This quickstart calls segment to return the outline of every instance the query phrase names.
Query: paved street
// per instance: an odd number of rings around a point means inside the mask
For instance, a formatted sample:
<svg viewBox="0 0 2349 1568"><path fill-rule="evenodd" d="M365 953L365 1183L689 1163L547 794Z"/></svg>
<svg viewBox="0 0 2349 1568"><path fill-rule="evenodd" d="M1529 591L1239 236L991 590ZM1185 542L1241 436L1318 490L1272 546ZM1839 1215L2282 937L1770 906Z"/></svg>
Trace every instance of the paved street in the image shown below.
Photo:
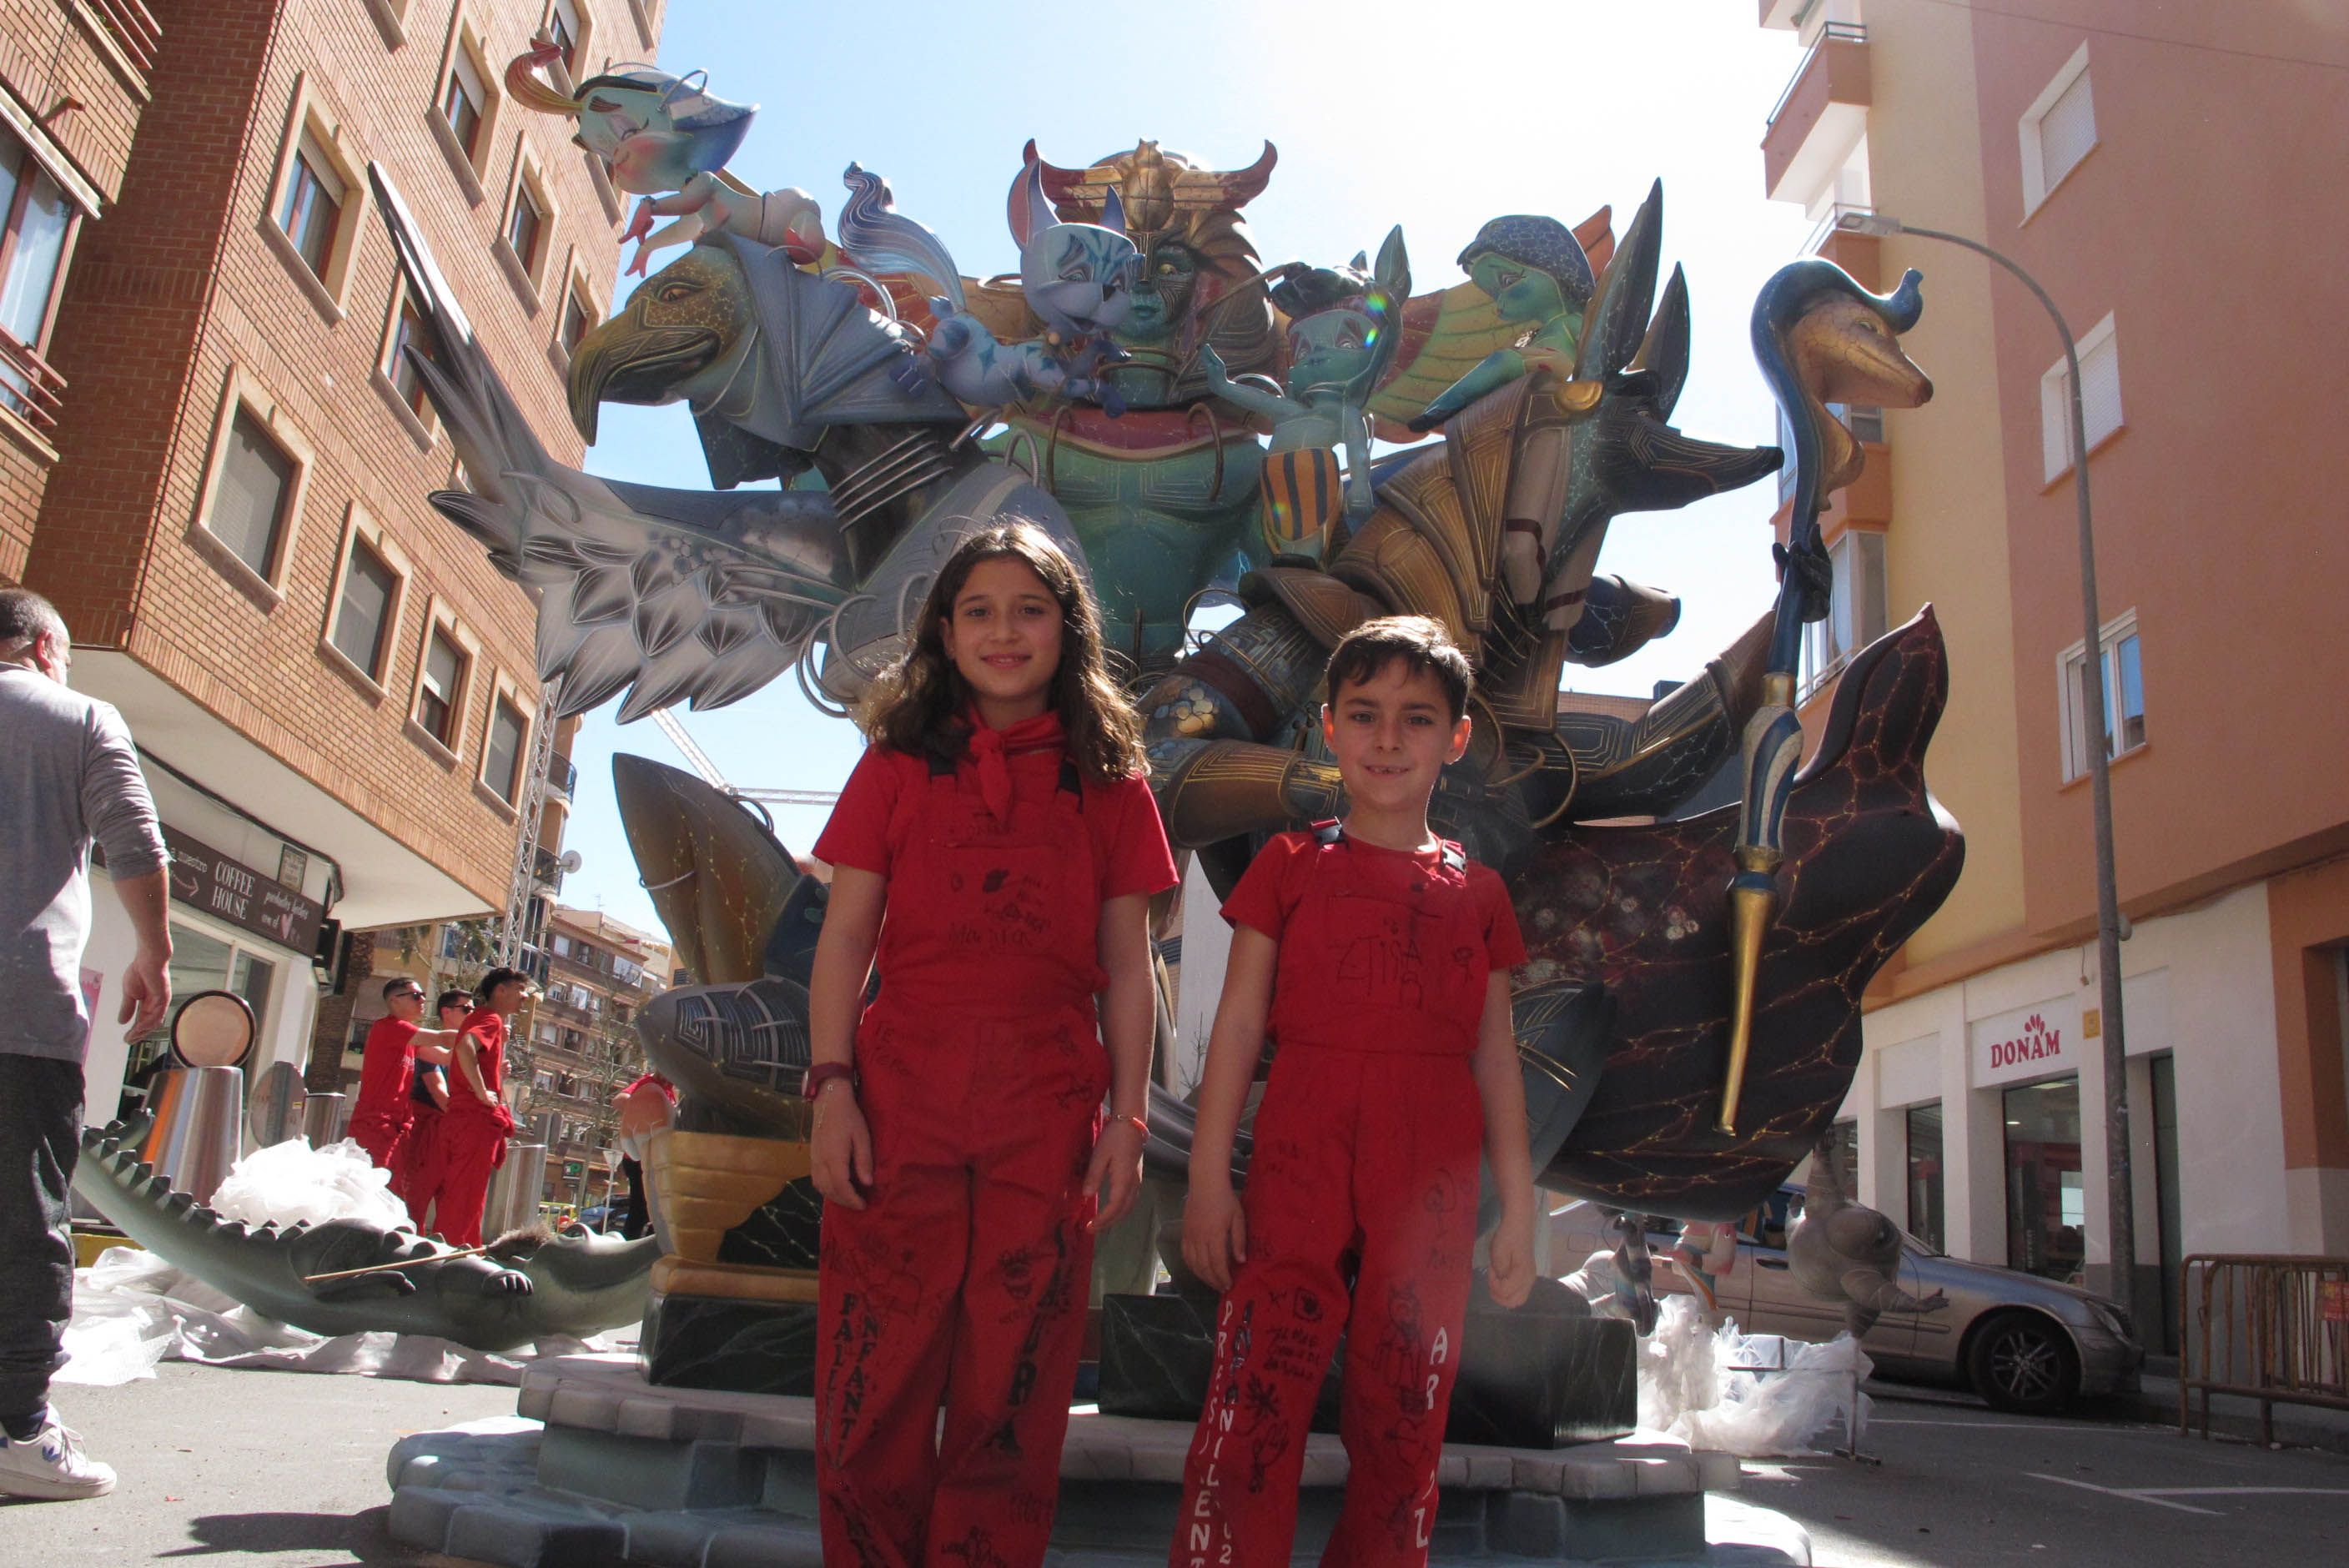
<svg viewBox="0 0 2349 1568"><path fill-rule="evenodd" d="M2167 1429L2002 1417L1979 1407L1880 1399L1868 1446L1880 1465L1825 1459L1749 1465L1744 1499L1795 1517L1810 1531L1821 1568L1952 1568L2020 1563L2191 1565L2333 1561L2349 1512L2349 1458L2302 1449L2271 1452L2236 1443L2181 1440ZM166 1362L158 1379L109 1389L60 1388L62 1408L125 1479L116 1496L81 1504L0 1504L0 1568L191 1561L213 1568L340 1568L352 1563L421 1568L427 1561L385 1537L384 1455L398 1434L513 1411L512 1389L482 1386L447 1387L341 1377L214 1369Z"/></svg>
<svg viewBox="0 0 2349 1568"><path fill-rule="evenodd" d="M1866 1447L1879 1465L1827 1459L1749 1463L1743 1497L1797 1519L1810 1532L1820 1568L1962 1568L2037 1563L2094 1566L2134 1563L2169 1568L2266 1562L2283 1563L2337 1560L2349 1511L2349 1458L2309 1449L2263 1450L2247 1444L2178 1439L2173 1429L2008 1417L1978 1406L1878 1399Z"/></svg>

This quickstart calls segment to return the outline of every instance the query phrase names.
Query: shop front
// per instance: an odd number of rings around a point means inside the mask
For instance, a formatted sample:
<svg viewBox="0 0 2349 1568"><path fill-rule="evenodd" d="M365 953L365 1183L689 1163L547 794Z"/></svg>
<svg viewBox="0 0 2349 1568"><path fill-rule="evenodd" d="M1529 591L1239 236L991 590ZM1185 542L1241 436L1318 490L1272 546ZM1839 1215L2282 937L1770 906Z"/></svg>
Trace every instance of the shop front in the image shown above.
<svg viewBox="0 0 2349 1568"><path fill-rule="evenodd" d="M1972 1081L1978 1094L1995 1095L2003 1150L2004 1221L2007 1266L2073 1284L2084 1282L2087 1216L2084 1171L2079 1066L2084 1010L2077 996L2068 995L1976 1021L1968 1027Z"/></svg>
<svg viewBox="0 0 2349 1568"><path fill-rule="evenodd" d="M170 922L173 948L170 969L174 1008L200 991L227 991L242 998L254 1014L256 1043L244 1067L247 1090L273 1061L305 1062L320 985L315 962L325 929L332 863L150 765L148 771L171 858ZM85 991L94 998L84 1118L98 1122L139 1110L158 1071L167 1066L168 1026L131 1037L115 1020L120 1003L120 981L136 950L135 937L100 865L93 870L93 924L82 970Z"/></svg>

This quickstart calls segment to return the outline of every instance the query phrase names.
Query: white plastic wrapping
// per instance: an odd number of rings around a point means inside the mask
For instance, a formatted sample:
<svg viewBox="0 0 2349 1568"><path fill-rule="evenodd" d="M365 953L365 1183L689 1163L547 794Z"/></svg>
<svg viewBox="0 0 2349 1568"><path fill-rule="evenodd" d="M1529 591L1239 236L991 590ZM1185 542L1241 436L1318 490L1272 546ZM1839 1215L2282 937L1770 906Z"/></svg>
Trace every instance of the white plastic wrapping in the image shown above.
<svg viewBox="0 0 2349 1568"><path fill-rule="evenodd" d="M299 1222L316 1224L335 1219L360 1221L399 1230L411 1226L406 1204L389 1191L389 1173L375 1167L364 1149L349 1139L313 1150L306 1139L299 1137L254 1151L236 1162L210 1203L224 1217L255 1226L273 1221L282 1227Z"/></svg>
<svg viewBox="0 0 2349 1568"><path fill-rule="evenodd" d="M1857 1388L1873 1367L1848 1332L1820 1345L1770 1335L1746 1336L1731 1321L1711 1329L1692 1296L1673 1294L1661 1298L1657 1329L1641 1342L1639 1367L1640 1426L1663 1431L1698 1448L1753 1458L1808 1453L1818 1438L1841 1442L1857 1398L1859 1425L1863 1430L1870 1403Z"/></svg>

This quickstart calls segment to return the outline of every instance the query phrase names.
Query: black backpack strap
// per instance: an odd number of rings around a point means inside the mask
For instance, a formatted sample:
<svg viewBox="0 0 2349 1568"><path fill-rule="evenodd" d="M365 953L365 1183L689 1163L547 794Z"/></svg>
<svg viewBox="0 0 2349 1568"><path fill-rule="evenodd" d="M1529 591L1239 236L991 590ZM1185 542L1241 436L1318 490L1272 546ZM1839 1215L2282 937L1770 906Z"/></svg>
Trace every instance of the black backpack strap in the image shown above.
<svg viewBox="0 0 2349 1568"><path fill-rule="evenodd" d="M934 780L942 777L950 778L956 773L957 762L955 758L941 756L934 750L926 752L929 777Z"/></svg>
<svg viewBox="0 0 2349 1568"><path fill-rule="evenodd" d="M1076 761L1072 757L1064 755L1061 760L1057 789L1072 796L1080 813L1084 808L1084 797L1081 786L1081 776Z"/></svg>
<svg viewBox="0 0 2349 1568"><path fill-rule="evenodd" d="M1343 840L1342 823L1336 819L1311 823L1309 829L1317 844L1325 847L1340 843Z"/></svg>

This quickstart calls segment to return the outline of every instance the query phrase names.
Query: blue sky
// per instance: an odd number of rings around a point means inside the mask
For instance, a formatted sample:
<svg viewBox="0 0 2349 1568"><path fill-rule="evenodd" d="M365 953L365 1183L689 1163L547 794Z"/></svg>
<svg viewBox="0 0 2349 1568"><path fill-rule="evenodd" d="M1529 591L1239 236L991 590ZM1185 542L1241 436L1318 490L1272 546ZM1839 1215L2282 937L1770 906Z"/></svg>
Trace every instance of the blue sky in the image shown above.
<svg viewBox="0 0 2349 1568"><path fill-rule="evenodd" d="M1775 410L1746 347L1746 312L1768 273L1797 253L1809 227L1797 208L1764 201L1759 143L1766 115L1799 59L1792 34L1757 28L1753 0L1535 0L1472 5L1199 1L1186 6L915 1L878 6L670 0L660 63L673 71L708 69L713 92L763 106L732 171L761 190L795 184L823 202L828 232L844 194L839 174L853 159L889 178L899 209L939 232L967 274L1016 270L1004 200L1028 137L1051 162L1077 167L1149 138L1223 169L1248 165L1268 137L1280 153L1269 187L1247 211L1264 260L1342 263L1402 224L1421 293L1460 280L1451 260L1487 217L1519 211L1576 222L1611 202L1619 231L1654 178L1665 183L1665 266L1686 264L1696 327L1692 374L1674 418L1689 434L1755 445L1774 440ZM1769 604L1769 520L1777 494L1769 482L1677 512L1619 519L1600 565L1684 596L1679 630L1619 665L1568 675L1582 689L1645 694L1658 679L1687 679ZM861 747L852 727L815 713L787 678L727 709L679 716L731 783L835 790ZM584 858L563 898L657 932L613 805L609 758L616 749L684 765L653 724L614 725L609 706L586 719L574 750L581 781L566 842ZM706 489L708 477L685 409L606 407L589 469L641 482ZM803 851L822 827L823 810L781 808L775 814L785 843Z"/></svg>

